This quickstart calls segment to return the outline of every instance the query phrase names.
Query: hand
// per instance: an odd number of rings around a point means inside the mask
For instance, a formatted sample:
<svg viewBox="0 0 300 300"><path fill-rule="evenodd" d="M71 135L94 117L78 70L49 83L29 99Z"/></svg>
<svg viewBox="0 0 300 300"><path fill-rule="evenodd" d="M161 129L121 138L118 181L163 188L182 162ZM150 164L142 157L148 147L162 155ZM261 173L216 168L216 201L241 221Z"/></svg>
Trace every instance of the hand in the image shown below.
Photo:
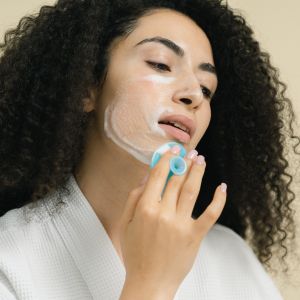
<svg viewBox="0 0 300 300"><path fill-rule="evenodd" d="M138 289L138 282L147 282L148 286L157 289L177 289L191 268L198 252L202 240L217 220L223 210L226 200L226 192L221 192L220 185L216 188L212 202L197 220L191 218L192 211L199 193L206 163L202 165L196 164L194 160L184 158L187 164L187 172L180 176L173 175L169 180L161 200L161 196L169 171L169 160L176 155L168 151L162 156L160 160L150 172L148 180L142 185L132 190L129 194L121 219L120 242L122 254L126 271L126 281L135 282Z"/></svg>

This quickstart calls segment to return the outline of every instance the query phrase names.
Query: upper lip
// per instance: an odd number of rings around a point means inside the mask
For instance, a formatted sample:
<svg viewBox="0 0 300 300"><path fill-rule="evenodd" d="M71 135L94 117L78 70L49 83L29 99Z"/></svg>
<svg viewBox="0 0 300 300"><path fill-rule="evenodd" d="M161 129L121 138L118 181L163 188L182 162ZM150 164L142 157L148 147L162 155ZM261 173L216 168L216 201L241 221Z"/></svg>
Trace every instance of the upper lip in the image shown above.
<svg viewBox="0 0 300 300"><path fill-rule="evenodd" d="M186 127L187 129L188 127L190 137L192 137L196 129L196 127L195 122L191 119L183 115L179 114L174 114L176 115L170 115L162 116L158 122L164 121L168 121L171 122L171 121L180 123Z"/></svg>

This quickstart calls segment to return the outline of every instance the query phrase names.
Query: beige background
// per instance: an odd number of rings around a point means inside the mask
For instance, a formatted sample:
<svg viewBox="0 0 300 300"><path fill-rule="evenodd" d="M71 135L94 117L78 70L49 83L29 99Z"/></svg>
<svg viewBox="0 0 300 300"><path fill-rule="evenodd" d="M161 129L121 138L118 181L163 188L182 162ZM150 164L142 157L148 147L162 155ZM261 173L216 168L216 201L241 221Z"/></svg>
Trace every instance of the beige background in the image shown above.
<svg viewBox="0 0 300 300"><path fill-rule="evenodd" d="M230 6L238 10L241 14L245 16L249 24L253 27L256 37L260 43L263 50L271 53L272 62L280 71L282 81L288 84L288 88L287 95L291 98L298 119L300 118L300 67L300 36L299 32L300 24L300 1L296 0L228 0ZM0 37L2 43L4 32L8 29L17 25L19 19L26 14L37 12L41 5L48 4L50 5L56 2L52 0L28 0L24 1L20 0L0 0ZM292 269L289 279L282 274L270 274L281 291L286 300L300 300L300 267L296 267L294 259L290 258L289 262ZM295 218L300 221L300 183L298 175L293 186L297 196L295 203L297 213ZM298 229L297 236L298 245L300 245L300 234ZM299 127L300 122L298 120L297 130L298 136L300 133ZM299 246L298 253L300 254ZM276 266L276 261L273 265Z"/></svg>

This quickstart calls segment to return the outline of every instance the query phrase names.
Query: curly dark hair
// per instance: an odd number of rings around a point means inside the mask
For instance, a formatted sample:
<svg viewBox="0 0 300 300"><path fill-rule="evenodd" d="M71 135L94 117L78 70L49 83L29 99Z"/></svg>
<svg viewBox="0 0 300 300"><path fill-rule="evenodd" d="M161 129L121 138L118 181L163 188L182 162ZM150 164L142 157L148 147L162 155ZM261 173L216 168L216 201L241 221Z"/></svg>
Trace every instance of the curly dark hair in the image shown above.
<svg viewBox="0 0 300 300"><path fill-rule="evenodd" d="M157 8L169 8L183 13L195 21L206 33L211 43L218 77L218 87L211 104L212 117L207 131L197 146L197 150L206 157L207 165L199 195L193 211L192 217L197 219L211 200L216 186L222 181L228 184L227 204L217 222L232 229L244 239L248 238L259 260L267 266L276 245L283 250L282 262L287 254L286 242L295 236L294 212L290 206L296 195L289 188L293 178L286 170L289 166L285 151L287 136L298 141L293 147L295 153L300 140L293 132L292 123L295 119L291 102L285 95L286 85L279 80L278 70L271 65L269 54L262 51L245 19L220 0L195 0L191 1L173 0L131 0L127 1L109 0L59 0L54 6L41 6L39 13L23 17L16 28L6 31L1 50L0 73L0 151L1 155L0 176L0 216L12 209L20 207L30 202L36 202L52 191L63 188L71 172L75 170L81 160L84 150L86 131L93 114L84 112L82 99L87 96L90 88L99 86L104 81L109 62L110 47L116 38L126 36L135 29L139 18ZM253 235L246 234L250 228Z"/></svg>

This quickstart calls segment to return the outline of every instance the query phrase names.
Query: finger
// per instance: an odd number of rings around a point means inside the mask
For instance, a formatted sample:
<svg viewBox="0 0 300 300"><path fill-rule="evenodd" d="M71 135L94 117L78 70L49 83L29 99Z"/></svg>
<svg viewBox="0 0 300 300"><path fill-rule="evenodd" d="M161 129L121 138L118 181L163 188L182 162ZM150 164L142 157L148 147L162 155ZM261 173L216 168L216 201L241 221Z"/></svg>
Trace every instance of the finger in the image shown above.
<svg viewBox="0 0 300 300"><path fill-rule="evenodd" d="M178 156L178 154L175 154L168 150L161 157L157 164L150 170L149 175L148 181L146 183L144 192L138 204L137 209L142 208L148 206L156 207L158 203L161 199L161 195L165 186L168 175L170 171L170 162L169 162L172 157Z"/></svg>
<svg viewBox="0 0 300 300"><path fill-rule="evenodd" d="M227 193L222 191L221 188L222 185L219 185L215 191L214 196L212 201L201 215L200 215L198 219L194 220L194 222L197 228L196 229L199 235L199 231L201 232L200 236L205 236L218 219L221 214L223 209L225 205Z"/></svg>
<svg viewBox="0 0 300 300"><path fill-rule="evenodd" d="M193 155L190 159L187 155L184 159L186 163L187 167L187 171L182 175L178 175L174 174L172 176L169 180L166 186L162 199L161 206L162 211L170 213L176 213L177 209L178 201L181 191L181 190L185 184L186 178L188 178L191 165L192 165L193 160L197 154L196 150L193 151Z"/></svg>
<svg viewBox="0 0 300 300"><path fill-rule="evenodd" d="M192 165L190 171L186 180L181 190L177 205L177 213L183 217L187 217L187 216L191 217L193 209L199 193L201 186L206 166L205 159L203 156L199 155Z"/></svg>

